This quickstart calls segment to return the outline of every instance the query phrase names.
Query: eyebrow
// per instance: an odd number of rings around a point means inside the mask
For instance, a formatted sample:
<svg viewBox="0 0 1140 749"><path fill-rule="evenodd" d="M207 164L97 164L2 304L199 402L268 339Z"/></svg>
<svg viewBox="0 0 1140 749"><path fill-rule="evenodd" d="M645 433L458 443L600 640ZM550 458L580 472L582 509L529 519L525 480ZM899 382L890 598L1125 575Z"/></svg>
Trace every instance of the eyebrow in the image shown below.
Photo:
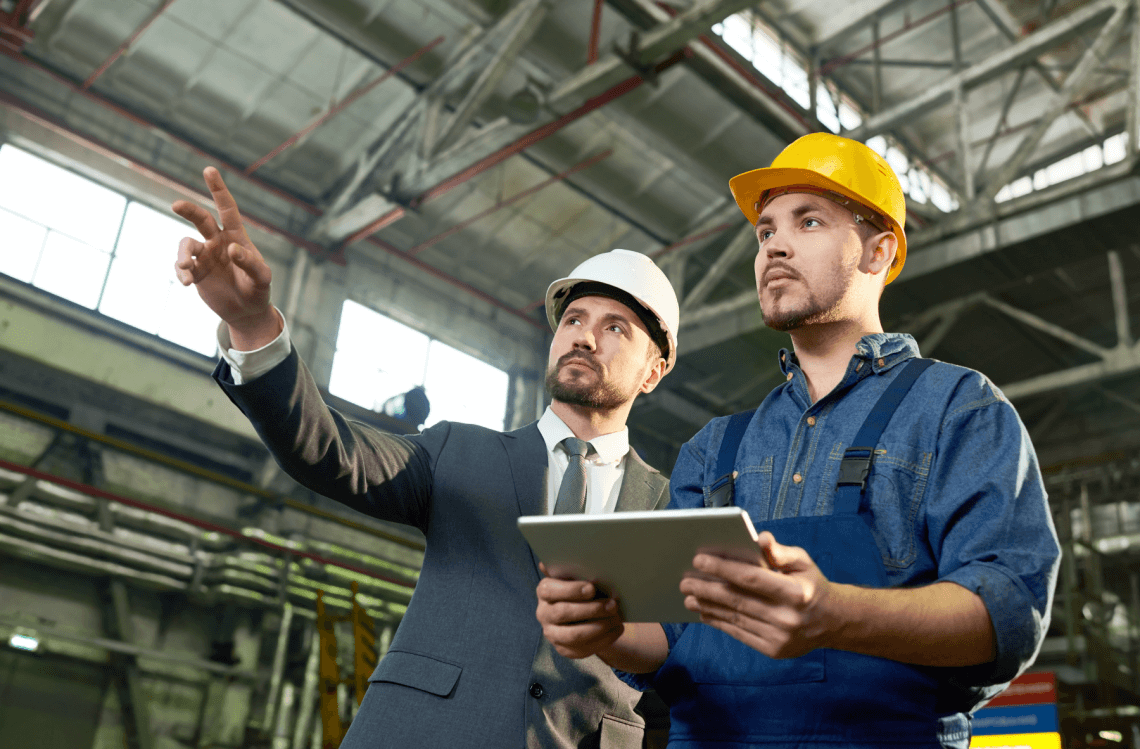
<svg viewBox="0 0 1140 749"><path fill-rule="evenodd" d="M609 312L602 316L602 322L618 321L629 325L633 324L628 317L616 312ZM583 307L570 306L563 313L564 318L569 315L576 314L580 316L588 316L588 311Z"/></svg>
<svg viewBox="0 0 1140 749"><path fill-rule="evenodd" d="M792 211L793 218L799 218L806 214L820 210L817 205L810 203L802 203ZM757 227L762 224L767 225L771 225L775 223L770 215L761 215L756 222Z"/></svg>

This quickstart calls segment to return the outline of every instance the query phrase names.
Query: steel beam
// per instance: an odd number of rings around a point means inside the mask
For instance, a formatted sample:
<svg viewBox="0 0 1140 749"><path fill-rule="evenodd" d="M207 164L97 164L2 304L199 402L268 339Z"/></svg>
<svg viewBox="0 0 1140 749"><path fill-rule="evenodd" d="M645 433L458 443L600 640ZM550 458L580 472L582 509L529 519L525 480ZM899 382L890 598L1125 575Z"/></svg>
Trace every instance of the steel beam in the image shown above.
<svg viewBox="0 0 1140 749"><path fill-rule="evenodd" d="M426 168L416 170L411 176L405 175L398 191L410 197L411 207L417 207L560 130L567 125L641 85L647 76L651 76L683 59L678 54L661 63L661 56L675 51L700 34L712 23L750 4L749 0L705 0L645 34L629 55L611 54L564 80L547 97L547 108L556 112L571 106L573 110L519 137L525 130L501 120L489 124L471 137L463 138ZM405 207L392 200L373 194L358 200L354 198L365 184L377 182L376 169L393 144L400 142L425 109L422 104L409 115L400 128L390 132L371 151L370 157L358 167L357 174L333 201L334 209L314 229L314 236L320 240L355 242L400 219L405 214ZM639 74L628 78L628 63L636 65ZM438 80L425 95L442 85Z"/></svg>
<svg viewBox="0 0 1140 749"><path fill-rule="evenodd" d="M1112 351L1028 312L1021 310L988 295L983 295L981 302L1028 326L1046 333L1074 347L1085 351L1103 359L1108 357Z"/></svg>
<svg viewBox="0 0 1140 749"><path fill-rule="evenodd" d="M682 318L681 323L682 331L687 327L713 322L723 317L754 306L758 306L758 296L756 290L750 290L741 293L727 300L704 306L689 312Z"/></svg>
<svg viewBox="0 0 1140 749"><path fill-rule="evenodd" d="M969 89L979 86L1022 64L1029 63L1046 51L1080 34L1088 27L1124 6L1128 0L1097 0L1045 26L1002 51L930 87L926 91L891 108L866 119L860 127L846 133L846 137L863 141L877 134L920 116L931 113L937 106L948 101L959 86Z"/></svg>
<svg viewBox="0 0 1140 749"><path fill-rule="evenodd" d="M444 41L444 37L440 36L395 65L389 68L370 82L355 90L292 136L288 138L270 152L253 163L243 172L247 175L251 174L269 161L307 136L321 125L384 82L415 62L425 54Z"/></svg>
<svg viewBox="0 0 1140 749"><path fill-rule="evenodd" d="M949 219L944 224L913 236L906 267L899 281L904 283L921 276L1001 250L1006 247L1049 234L1067 226L1087 221L1140 204L1140 177L1130 176L1131 166L1126 160L1069 181L1048 190L995 206L991 210Z"/></svg>
<svg viewBox="0 0 1140 749"><path fill-rule="evenodd" d="M1136 0L1133 5L1131 36L1130 59L1131 63L1128 84L1126 120L1127 143L1130 160L1135 161L1136 156L1140 149L1140 0Z"/></svg>
<svg viewBox="0 0 1140 749"><path fill-rule="evenodd" d="M685 356L734 338L765 328L756 292L749 292L748 304L721 312L713 317L689 323L686 319L686 314L682 312L682 330L678 338L679 355Z"/></svg>
<svg viewBox="0 0 1140 749"><path fill-rule="evenodd" d="M1002 108L992 134L987 140L979 165L974 173L973 182L976 183L981 180L989 160L993 147L997 140L1002 134L1011 107L1017 95L1024 80L1028 66L1024 66L1019 69L1011 89L1004 99Z"/></svg>
<svg viewBox="0 0 1140 749"><path fill-rule="evenodd" d="M626 54L612 53L594 63L583 68L555 87L548 96L547 104L554 112L563 109L582 98L598 94L626 77L631 66L639 72L659 59L684 47L722 19L754 4L754 0L700 0L679 15L662 19L658 25L644 34L631 38L631 45Z"/></svg>
<svg viewBox="0 0 1140 749"><path fill-rule="evenodd" d="M497 212L556 183L565 179L571 175L587 169L608 158L613 152L608 149L578 163L566 170L498 202L490 207L436 235L419 243L407 250L407 254L413 256L417 255L424 250L453 235L484 218Z"/></svg>
<svg viewBox="0 0 1140 749"><path fill-rule="evenodd" d="M909 4L910 0L859 0L839 5L831 19L834 23L834 29L827 32L825 36L815 41L813 48L821 53L838 41L849 38L866 26L896 10L900 9Z"/></svg>
<svg viewBox="0 0 1140 749"><path fill-rule="evenodd" d="M1129 346L1133 343L1131 334L1124 275L1119 255L1116 251L1109 251L1107 254L1118 343L1119 346Z"/></svg>
<svg viewBox="0 0 1140 749"><path fill-rule="evenodd" d="M702 302L727 273L732 268L743 258L754 251L757 243L754 227L746 222L733 237L705 274L682 299L681 310L682 314L694 308Z"/></svg>
<svg viewBox="0 0 1140 749"><path fill-rule="evenodd" d="M1105 358L1100 361L1059 371L1020 381L1009 385L1001 386L1001 390L1012 400L1061 389L1068 388L1134 372L1140 369L1140 346L1135 346L1111 349Z"/></svg>
<svg viewBox="0 0 1140 749"><path fill-rule="evenodd" d="M149 749L153 744L148 708L149 702L144 695L136 655L112 651L110 659L122 712L126 743L129 749ZM112 579L105 582L104 597L104 625L110 637L129 646L136 644L126 585L122 580Z"/></svg>
<svg viewBox="0 0 1140 749"><path fill-rule="evenodd" d="M1101 29L1093 43L1083 54L1074 70L1067 76L1063 85L1054 94L1045 110L1038 118L1034 127L1024 138L1014 153L1006 162L998 174L993 177L978 199L986 202L991 201L1000 190L1017 176L1053 122L1065 111L1077 90L1099 63L1102 55L1116 39L1129 11L1129 4L1120 1L1109 20Z"/></svg>
<svg viewBox="0 0 1140 749"><path fill-rule="evenodd" d="M482 69L477 78L432 142L425 144L425 153L431 156L452 145L471 122L479 109L498 85L524 47L531 39L551 7L551 0L524 0L508 12L487 37L482 44L493 44L492 56L481 64Z"/></svg>
<svg viewBox="0 0 1140 749"><path fill-rule="evenodd" d="M136 29L134 33L115 50L82 84L82 89L87 89L113 65L161 15L167 10L174 0L165 0L162 5L158 8Z"/></svg>

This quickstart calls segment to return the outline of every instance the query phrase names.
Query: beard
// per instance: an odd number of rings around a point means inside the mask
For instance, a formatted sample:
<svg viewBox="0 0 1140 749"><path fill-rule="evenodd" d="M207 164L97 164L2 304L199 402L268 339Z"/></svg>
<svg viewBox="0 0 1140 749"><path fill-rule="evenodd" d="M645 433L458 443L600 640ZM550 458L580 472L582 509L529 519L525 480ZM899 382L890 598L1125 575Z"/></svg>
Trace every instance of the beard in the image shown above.
<svg viewBox="0 0 1140 749"><path fill-rule="evenodd" d="M762 318L767 327L782 332L789 332L808 325L832 322L840 318L839 309L853 282L853 274L858 262L857 256L851 261L840 263L831 275L831 282L817 294L814 290L808 288L806 301L794 308L775 309L778 305L761 306ZM783 290L779 290L774 293L777 300L783 295Z"/></svg>
<svg viewBox="0 0 1140 749"><path fill-rule="evenodd" d="M606 381L599 365L590 355L582 352L574 352L562 356L547 372L545 380L546 388L552 399L569 405L602 410L612 410L626 403L634 395L624 393L615 383ZM592 382L586 381L584 377L574 377L571 382L563 382L559 377L564 365L571 360L580 360L590 366L598 376Z"/></svg>

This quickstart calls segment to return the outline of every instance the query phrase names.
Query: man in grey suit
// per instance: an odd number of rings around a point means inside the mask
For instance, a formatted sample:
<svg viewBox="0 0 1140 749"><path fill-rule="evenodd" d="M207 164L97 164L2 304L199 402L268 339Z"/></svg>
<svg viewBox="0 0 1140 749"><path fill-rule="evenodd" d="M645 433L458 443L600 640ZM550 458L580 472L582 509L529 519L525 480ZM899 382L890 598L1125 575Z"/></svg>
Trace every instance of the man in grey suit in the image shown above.
<svg viewBox="0 0 1140 749"><path fill-rule="evenodd" d="M668 503L667 479L641 461L628 444L627 417L636 395L651 392L675 362L678 303L665 275L646 256L620 249L591 258L549 288L545 308L554 333L546 381L554 401L539 421L506 434L471 425L443 422L411 437L392 435L349 420L325 405L312 378L290 344L285 322L269 301L270 270L244 230L238 208L215 168L204 172L221 224L205 209L181 200L172 209L197 227L205 241L187 238L180 243L175 269L181 284L195 284L203 301L223 319L218 331L222 357L214 377L252 424L284 470L303 485L371 516L419 527L427 540L422 572L404 620L376 673L343 747L640 747L644 721L634 710L640 693L622 683L600 659L571 660L558 655L544 638L535 617L538 565L516 525L518 516L563 512L600 512L656 509Z"/></svg>

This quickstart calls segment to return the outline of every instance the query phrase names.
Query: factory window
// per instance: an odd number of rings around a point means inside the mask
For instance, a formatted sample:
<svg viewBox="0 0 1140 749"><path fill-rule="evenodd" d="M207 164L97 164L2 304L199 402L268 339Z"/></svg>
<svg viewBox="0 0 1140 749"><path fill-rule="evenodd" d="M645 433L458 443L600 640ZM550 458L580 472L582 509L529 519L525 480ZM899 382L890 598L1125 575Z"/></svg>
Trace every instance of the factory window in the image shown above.
<svg viewBox="0 0 1140 749"><path fill-rule="evenodd" d="M751 63L754 68L783 90L806 111L810 106L810 86L807 62L772 28L763 22L755 12L746 11L728 17L711 28L729 46ZM930 203L943 212L957 210L958 203L943 183L923 164L909 157L897 143L888 144L885 136L876 136L867 141L867 145L887 159L899 178L905 193L916 203ZM863 120L853 101L840 93L834 83L826 78L826 73L835 63L825 63L820 69L817 93L816 116L820 123L835 133L860 127Z"/></svg>
<svg viewBox="0 0 1140 749"><path fill-rule="evenodd" d="M208 356L214 355L217 319L199 299L193 288L184 288L174 280L173 264L179 240L190 232L188 226L94 182L5 143L0 152L0 185L0 272L69 301Z"/></svg>
<svg viewBox="0 0 1140 749"><path fill-rule="evenodd" d="M1121 161L1126 157L1128 133L1119 133L1110 137L1101 144L1095 144L1036 171L1032 176L1024 176L1005 186L995 195L995 202L1001 203L1027 194L1033 191L1043 189Z"/></svg>
<svg viewBox="0 0 1140 749"><path fill-rule="evenodd" d="M443 420L476 424L497 430L504 428L509 378L507 373L349 299L343 305L329 388L332 394L375 411L383 411L385 403L417 386L423 386L430 403L430 413L424 424L425 428Z"/></svg>

